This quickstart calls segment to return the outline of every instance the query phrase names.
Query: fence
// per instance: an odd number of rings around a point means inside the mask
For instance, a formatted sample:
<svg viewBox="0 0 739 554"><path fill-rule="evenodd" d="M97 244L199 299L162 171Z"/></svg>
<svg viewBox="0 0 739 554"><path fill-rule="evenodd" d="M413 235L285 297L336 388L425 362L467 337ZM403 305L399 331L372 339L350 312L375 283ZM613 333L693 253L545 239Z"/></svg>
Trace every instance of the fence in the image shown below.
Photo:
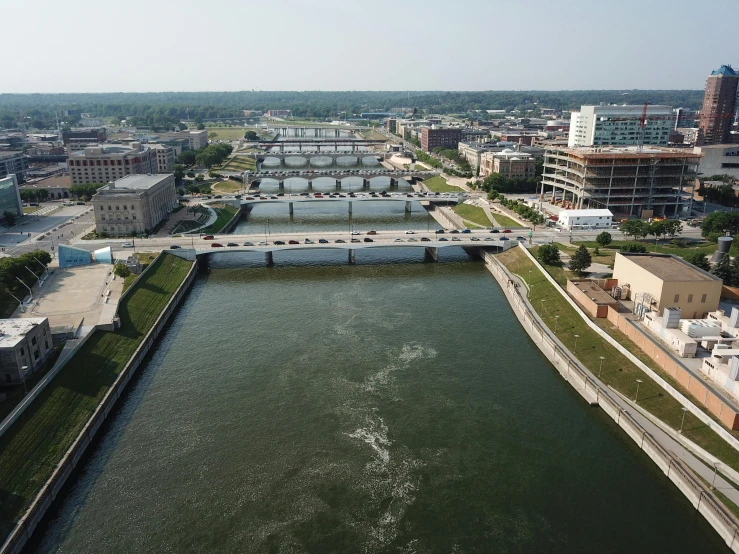
<svg viewBox="0 0 739 554"><path fill-rule="evenodd" d="M523 327L543 353L550 359L561 374L585 399L603 409L656 464L715 529L733 552L739 553L739 522L681 460L667 450L623 408L616 398L562 345L540 319L525 297L520 294L517 280L491 253L482 252L488 268L499 283ZM565 363L567 370L561 370Z"/></svg>

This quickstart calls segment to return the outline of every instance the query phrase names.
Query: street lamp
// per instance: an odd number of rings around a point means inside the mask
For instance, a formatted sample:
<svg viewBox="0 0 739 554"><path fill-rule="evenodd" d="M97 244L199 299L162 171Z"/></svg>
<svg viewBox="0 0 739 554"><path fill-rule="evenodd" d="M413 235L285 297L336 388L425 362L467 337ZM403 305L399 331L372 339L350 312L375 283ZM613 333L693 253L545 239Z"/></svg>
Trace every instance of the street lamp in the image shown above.
<svg viewBox="0 0 739 554"><path fill-rule="evenodd" d="M575 337L574 352L576 355L577 351L577 344L579 337L578 333L573 336Z"/></svg>
<svg viewBox="0 0 739 554"><path fill-rule="evenodd" d="M28 394L26 381L25 376L28 366L22 366L21 369L21 373L22 379L24 386L24 390L26 396Z"/></svg>
<svg viewBox="0 0 739 554"><path fill-rule="evenodd" d="M542 317L544 314L544 305L545 299L541 299L541 307Z"/></svg>
<svg viewBox="0 0 739 554"><path fill-rule="evenodd" d="M528 269L529 275L527 284L530 286L531 284L531 279L532 269Z"/></svg>
<svg viewBox="0 0 739 554"><path fill-rule="evenodd" d="M714 472L710 489L713 490L715 489L715 482L717 471L717 467L721 464L718 462L714 462L713 464L714 468Z"/></svg>
<svg viewBox="0 0 739 554"><path fill-rule="evenodd" d="M640 379L636 379L637 384L636 393L634 401L636 403L638 403L638 397L639 387L640 385L643 381Z"/></svg>
<svg viewBox="0 0 739 554"><path fill-rule="evenodd" d="M19 278L17 277L15 278L25 287L29 290L29 293L31 297L31 301L33 299L32 290L32 289L25 284L26 283Z"/></svg>
<svg viewBox="0 0 739 554"><path fill-rule="evenodd" d="M684 423L686 414L688 412L688 408L686 407L682 407L683 414L679 431L677 432L680 434L682 434L683 428Z"/></svg>
<svg viewBox="0 0 739 554"><path fill-rule="evenodd" d="M598 375L599 379L600 379L602 372L603 362L605 359L605 357L601 356L599 357L600 361L599 376Z"/></svg>
<svg viewBox="0 0 739 554"><path fill-rule="evenodd" d="M558 320L560 316L559 315L555 315L555 335L557 332Z"/></svg>

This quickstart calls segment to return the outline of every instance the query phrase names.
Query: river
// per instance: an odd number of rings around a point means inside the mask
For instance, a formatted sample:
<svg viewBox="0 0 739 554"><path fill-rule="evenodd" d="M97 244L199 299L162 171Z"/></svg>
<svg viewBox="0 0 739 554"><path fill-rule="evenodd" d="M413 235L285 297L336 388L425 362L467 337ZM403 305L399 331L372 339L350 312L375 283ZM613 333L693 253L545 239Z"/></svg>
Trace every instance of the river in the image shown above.
<svg viewBox="0 0 739 554"><path fill-rule="evenodd" d="M208 274L202 274L90 455L51 514L32 548L45 552L572 552L723 552L719 537L656 468L600 410L588 406L553 369L522 330L498 286L480 262L470 261L460 249L445 250L440 264L421 263L422 254L412 249L369 250L356 266L345 265L341 252L281 252L273 268L263 268L261 255L217 255Z"/></svg>

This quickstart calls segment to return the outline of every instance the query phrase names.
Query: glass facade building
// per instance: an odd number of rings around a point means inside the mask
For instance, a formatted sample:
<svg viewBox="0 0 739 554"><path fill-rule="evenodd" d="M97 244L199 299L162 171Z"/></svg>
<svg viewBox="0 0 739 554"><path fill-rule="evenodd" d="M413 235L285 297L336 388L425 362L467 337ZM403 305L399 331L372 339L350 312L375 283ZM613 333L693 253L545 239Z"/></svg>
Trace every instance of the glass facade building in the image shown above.
<svg viewBox="0 0 739 554"><path fill-rule="evenodd" d="M0 179L0 219L3 219L4 212L8 211L20 216L22 213L22 206L17 183L15 175L9 175Z"/></svg>

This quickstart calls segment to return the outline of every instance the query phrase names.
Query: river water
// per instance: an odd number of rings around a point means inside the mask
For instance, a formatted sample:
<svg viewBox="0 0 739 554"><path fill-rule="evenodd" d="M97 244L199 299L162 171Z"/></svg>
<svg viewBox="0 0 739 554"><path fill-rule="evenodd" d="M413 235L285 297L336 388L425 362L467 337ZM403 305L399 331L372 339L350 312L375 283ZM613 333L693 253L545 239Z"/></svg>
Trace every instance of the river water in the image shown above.
<svg viewBox="0 0 739 554"><path fill-rule="evenodd" d="M421 263L422 252L412 249L367 250L354 266L344 265L342 252L276 252L274 268L262 268L263 257L249 254L217 255L208 274L201 275L89 457L54 510L34 549L47 552L490 552L723 552L718 536L653 465L600 410L587 406L541 355L519 325L498 286L480 262L470 261L460 248L444 250L440 264Z"/></svg>

